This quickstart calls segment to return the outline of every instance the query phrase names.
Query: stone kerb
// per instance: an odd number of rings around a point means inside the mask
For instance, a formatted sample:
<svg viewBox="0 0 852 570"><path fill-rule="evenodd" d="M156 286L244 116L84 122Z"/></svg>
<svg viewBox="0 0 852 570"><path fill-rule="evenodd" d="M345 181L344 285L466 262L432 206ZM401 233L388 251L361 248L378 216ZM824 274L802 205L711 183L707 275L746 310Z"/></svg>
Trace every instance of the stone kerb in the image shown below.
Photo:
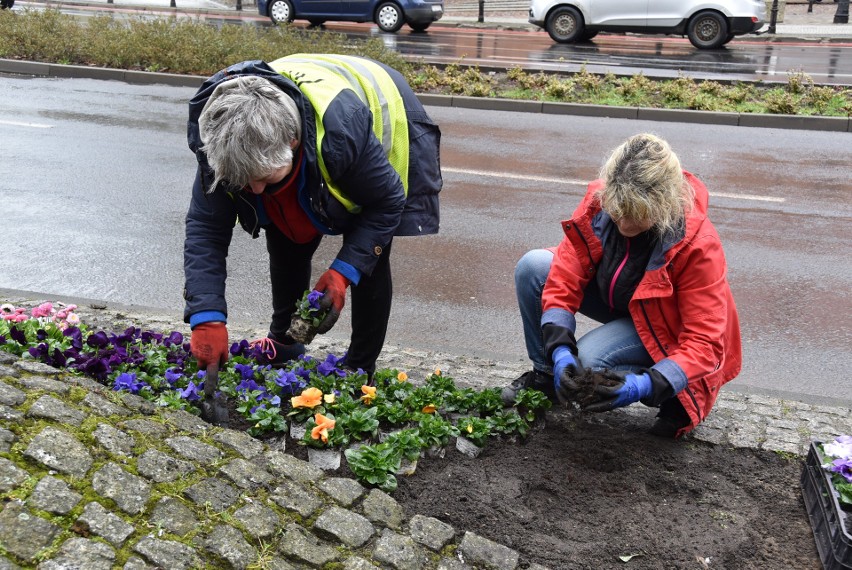
<svg viewBox="0 0 852 570"><path fill-rule="evenodd" d="M354 480L330 476L306 462L268 446L243 432L212 427L187 412L164 411L95 383L0 351L0 488L6 500L0 515L0 568L170 569L225 568L391 568L396 569L517 568L518 554L504 546L457 530L438 520L418 515L410 519L390 494L364 487Z"/></svg>

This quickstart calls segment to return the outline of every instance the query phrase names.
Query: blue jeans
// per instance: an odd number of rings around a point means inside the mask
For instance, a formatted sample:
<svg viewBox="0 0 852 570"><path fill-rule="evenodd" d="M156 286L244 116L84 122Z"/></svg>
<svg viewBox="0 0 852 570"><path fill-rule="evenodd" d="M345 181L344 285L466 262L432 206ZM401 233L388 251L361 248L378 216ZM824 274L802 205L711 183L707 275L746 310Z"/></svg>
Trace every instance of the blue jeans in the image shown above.
<svg viewBox="0 0 852 570"><path fill-rule="evenodd" d="M594 369L635 370L652 366L654 362L642 343L630 317L613 316L599 295L595 283L591 281L578 312L603 324L578 339L577 345L580 362L584 367ZM515 269L515 283L527 351L536 371L552 374L552 362L546 358L541 328L542 304L541 300L543 288L554 256L550 250L538 249L527 252L519 261Z"/></svg>

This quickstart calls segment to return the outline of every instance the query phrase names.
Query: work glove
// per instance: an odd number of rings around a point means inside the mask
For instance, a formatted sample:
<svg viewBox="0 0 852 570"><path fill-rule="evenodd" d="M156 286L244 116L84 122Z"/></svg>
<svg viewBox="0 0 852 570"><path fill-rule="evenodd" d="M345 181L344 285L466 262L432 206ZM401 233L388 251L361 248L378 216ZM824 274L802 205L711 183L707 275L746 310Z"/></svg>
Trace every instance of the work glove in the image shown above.
<svg viewBox="0 0 852 570"><path fill-rule="evenodd" d="M584 370L578 356L575 356L567 346L559 346L554 350L553 355L554 388L557 398L562 405L567 405L571 399L570 394L577 390L571 388L573 378L582 374Z"/></svg>
<svg viewBox="0 0 852 570"><path fill-rule="evenodd" d="M653 391L651 376L645 372L638 373L626 371L617 371L605 370L600 373L610 381L609 385L600 384L595 387L595 394L597 401L586 406L583 410L593 412L603 412L626 406L651 396Z"/></svg>
<svg viewBox="0 0 852 570"><path fill-rule="evenodd" d="M318 334L323 334L329 331L337 321L345 304L346 290L351 281L334 269L329 269L320 277L313 289L321 292L325 295L319 300L319 305L322 310L327 312L325 317L318 325L316 330Z"/></svg>
<svg viewBox="0 0 852 570"><path fill-rule="evenodd" d="M197 361L199 370L204 369L211 364L222 364L229 359L229 346L227 326L221 322L208 322L197 325L192 331L190 343L191 352Z"/></svg>

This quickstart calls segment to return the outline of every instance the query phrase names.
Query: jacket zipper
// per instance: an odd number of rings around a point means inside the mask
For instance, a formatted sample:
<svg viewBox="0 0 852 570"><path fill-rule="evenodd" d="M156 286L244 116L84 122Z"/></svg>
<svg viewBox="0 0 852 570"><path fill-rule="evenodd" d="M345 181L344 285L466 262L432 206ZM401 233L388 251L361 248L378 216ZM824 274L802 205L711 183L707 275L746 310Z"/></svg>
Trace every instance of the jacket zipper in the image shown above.
<svg viewBox="0 0 852 570"><path fill-rule="evenodd" d="M640 301L640 305L646 324L660 350L667 358L668 354L654 331L647 313L645 309L645 300ZM704 419L702 415L700 407L699 407L693 391L691 389L688 383L684 390L687 394L692 402L692 404L699 418L699 423Z"/></svg>
<svg viewBox="0 0 852 570"><path fill-rule="evenodd" d="M628 261L629 256L631 239L627 237L626 244L626 250L624 258L614 273L611 282L609 290L608 300L611 311L614 311L614 290L618 277Z"/></svg>

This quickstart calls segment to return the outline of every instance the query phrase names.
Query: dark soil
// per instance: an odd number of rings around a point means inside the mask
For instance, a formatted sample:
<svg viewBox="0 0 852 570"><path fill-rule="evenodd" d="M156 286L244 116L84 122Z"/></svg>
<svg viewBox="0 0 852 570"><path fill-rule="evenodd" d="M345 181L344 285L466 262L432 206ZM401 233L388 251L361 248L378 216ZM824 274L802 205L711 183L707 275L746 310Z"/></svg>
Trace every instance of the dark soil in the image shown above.
<svg viewBox="0 0 852 570"><path fill-rule="evenodd" d="M533 562L555 569L669 569L818 570L821 566L801 494L800 477L804 460L788 458L776 453L716 446L688 439L672 440L659 438L639 431L588 422L574 412L548 413L546 427L530 435L525 444L490 443L478 458L470 459L453 450L443 459L420 460L415 475L401 479L393 497L405 507L407 513L431 516L450 524L459 532L470 531L519 551L522 567ZM619 557L636 555L625 563Z"/></svg>
<svg viewBox="0 0 852 570"><path fill-rule="evenodd" d="M572 377L571 382L566 384L563 379L563 396L566 400L577 403L582 408L599 400L599 397L595 390L599 386L611 387L619 384L618 382L606 376L599 372L590 370L585 370L581 375Z"/></svg>

